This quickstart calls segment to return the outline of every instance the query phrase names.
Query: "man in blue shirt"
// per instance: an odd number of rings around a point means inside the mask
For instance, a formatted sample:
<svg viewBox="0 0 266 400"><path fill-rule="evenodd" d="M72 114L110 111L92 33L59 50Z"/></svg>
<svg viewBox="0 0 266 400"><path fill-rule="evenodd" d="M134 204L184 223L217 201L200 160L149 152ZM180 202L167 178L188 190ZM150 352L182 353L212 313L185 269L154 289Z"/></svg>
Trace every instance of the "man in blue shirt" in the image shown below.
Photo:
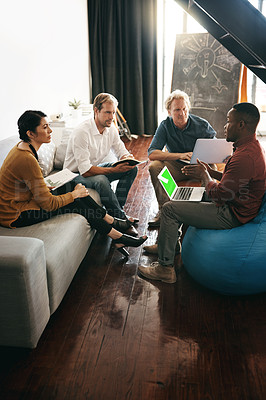
<svg viewBox="0 0 266 400"><path fill-rule="evenodd" d="M188 95L184 92L179 90L175 90L170 94L165 103L165 106L168 112L168 117L161 122L155 133L155 135L148 150L148 155L151 162L149 170L159 207L159 211L154 220L149 222L149 227L160 227L160 211L163 204L169 200L160 183L157 177L165 165L168 168L176 182L184 179L184 174L182 174L181 169L184 166L178 160L190 160L197 138L212 138L216 136L216 132L206 120L189 113L191 105ZM167 151L163 151L165 146Z"/></svg>

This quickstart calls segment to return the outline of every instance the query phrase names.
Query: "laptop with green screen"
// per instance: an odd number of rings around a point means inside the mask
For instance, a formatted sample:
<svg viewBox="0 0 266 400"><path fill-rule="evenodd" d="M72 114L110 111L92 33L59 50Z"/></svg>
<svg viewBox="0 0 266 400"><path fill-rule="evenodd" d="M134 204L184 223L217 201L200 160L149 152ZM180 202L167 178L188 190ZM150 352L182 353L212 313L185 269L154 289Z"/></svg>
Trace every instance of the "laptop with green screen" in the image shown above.
<svg viewBox="0 0 266 400"><path fill-rule="evenodd" d="M196 201L198 202L202 200L203 195L205 191L205 187L188 187L190 186L179 187L173 178L170 172L166 166L162 170L158 176L159 181L167 194L170 200L177 201Z"/></svg>

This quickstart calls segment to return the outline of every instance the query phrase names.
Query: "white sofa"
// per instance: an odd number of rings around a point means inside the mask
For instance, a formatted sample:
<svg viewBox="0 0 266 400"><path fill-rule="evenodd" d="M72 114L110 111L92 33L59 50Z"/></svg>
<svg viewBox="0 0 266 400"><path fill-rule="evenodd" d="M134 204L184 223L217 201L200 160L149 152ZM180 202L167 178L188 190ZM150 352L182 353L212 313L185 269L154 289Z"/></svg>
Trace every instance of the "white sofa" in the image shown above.
<svg viewBox="0 0 266 400"><path fill-rule="evenodd" d="M95 233L84 217L77 214L68 214L54 217L50 220L27 227L11 229L0 226L0 345L25 347L32 348L36 347L39 339L51 315L57 309L90 245ZM65 138L57 148L53 145L47 146L43 145L40 150L44 149L43 154L39 154L40 165L43 161L43 171L50 173L54 165L58 168L62 167L66 146ZM19 141L17 135L0 141L0 166L11 148ZM101 202L97 192L91 189L90 193L96 201Z"/></svg>

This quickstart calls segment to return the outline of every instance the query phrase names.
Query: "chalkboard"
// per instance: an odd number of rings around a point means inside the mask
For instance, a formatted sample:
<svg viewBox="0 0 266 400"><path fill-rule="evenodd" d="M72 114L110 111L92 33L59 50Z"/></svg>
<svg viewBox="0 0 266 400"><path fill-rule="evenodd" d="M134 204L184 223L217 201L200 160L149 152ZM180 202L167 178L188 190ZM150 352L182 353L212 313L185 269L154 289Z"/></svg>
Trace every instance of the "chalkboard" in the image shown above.
<svg viewBox="0 0 266 400"><path fill-rule="evenodd" d="M172 90L179 89L184 91L189 95L192 107L190 112L208 120L217 133L217 137L224 137L224 127L228 110L238 101L238 92L241 63L230 52L208 33L200 33L198 34L177 34L176 40L172 82Z"/></svg>

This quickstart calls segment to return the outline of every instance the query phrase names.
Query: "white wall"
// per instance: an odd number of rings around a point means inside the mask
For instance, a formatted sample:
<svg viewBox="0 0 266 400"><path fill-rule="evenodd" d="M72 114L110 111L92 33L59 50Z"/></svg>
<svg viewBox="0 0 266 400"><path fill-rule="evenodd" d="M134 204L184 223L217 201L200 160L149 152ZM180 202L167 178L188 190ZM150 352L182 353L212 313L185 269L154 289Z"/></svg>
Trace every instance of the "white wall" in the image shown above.
<svg viewBox="0 0 266 400"><path fill-rule="evenodd" d="M0 139L17 134L17 118L27 109L39 109L49 115L67 111L68 101L74 98L88 102L90 97L89 78L87 6L87 0L1 0L0 5Z"/></svg>

